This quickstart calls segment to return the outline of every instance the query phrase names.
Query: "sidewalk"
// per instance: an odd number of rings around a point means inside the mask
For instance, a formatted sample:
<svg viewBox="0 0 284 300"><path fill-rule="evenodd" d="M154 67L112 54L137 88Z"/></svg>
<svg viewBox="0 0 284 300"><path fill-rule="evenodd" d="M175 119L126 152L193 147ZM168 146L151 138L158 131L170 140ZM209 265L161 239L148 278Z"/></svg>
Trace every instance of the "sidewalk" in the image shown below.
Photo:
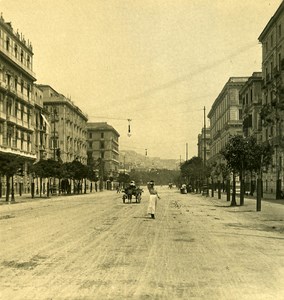
<svg viewBox="0 0 284 300"><path fill-rule="evenodd" d="M218 199L218 194L214 192L214 197L211 197L211 193L207 198L211 200L216 207L226 207L230 208L230 211L238 212L242 212L250 215L251 221L255 220L259 220L268 224L267 222L271 223L271 230L275 230L275 229L281 233L284 233L284 200L276 200L267 198L261 200L261 211L256 211L256 198L249 196L245 196L244 205L240 207L240 200L238 195L236 198L237 206L230 206L231 202L226 200L226 194L221 193L221 199Z"/></svg>
<svg viewBox="0 0 284 300"><path fill-rule="evenodd" d="M100 191L97 192L93 191L92 193L88 192L85 194L84 193L80 194L63 194L57 195L59 194L54 195L50 194L48 198L46 194L42 194L42 196L36 195L32 198L31 194L25 193L27 194L22 194L22 196L18 195L15 195L15 199L14 203L12 200L11 202L11 197L9 198L10 202L6 202L6 200L5 196L2 196L2 198L0 198L0 205L15 204L28 202L42 200L55 199L64 197L69 196L81 196L88 194L98 194L99 192Z"/></svg>

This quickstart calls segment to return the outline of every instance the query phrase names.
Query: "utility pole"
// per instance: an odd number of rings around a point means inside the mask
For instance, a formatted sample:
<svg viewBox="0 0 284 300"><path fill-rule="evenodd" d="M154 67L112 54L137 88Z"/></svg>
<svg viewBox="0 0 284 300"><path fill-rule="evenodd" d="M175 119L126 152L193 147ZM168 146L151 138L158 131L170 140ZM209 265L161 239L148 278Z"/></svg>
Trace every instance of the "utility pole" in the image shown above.
<svg viewBox="0 0 284 300"><path fill-rule="evenodd" d="M56 115L57 113L55 108L53 108L53 126L54 124L53 129L53 159L56 160L56 150L55 146L56 138Z"/></svg>
<svg viewBox="0 0 284 300"><path fill-rule="evenodd" d="M56 140L56 118L57 112L55 106L53 109L53 126L54 124L53 129L53 158L55 162L56 160L56 146L55 148ZM54 176L53 180L52 193L55 194L56 194L56 184L55 180L56 180Z"/></svg>
<svg viewBox="0 0 284 300"><path fill-rule="evenodd" d="M204 154L204 160L203 164L204 176L204 181L203 188L204 186L203 194L205 194L206 192L207 197L209 192L207 179L206 172L206 109L204 105L204 126L203 130L204 130L203 134L203 138Z"/></svg>

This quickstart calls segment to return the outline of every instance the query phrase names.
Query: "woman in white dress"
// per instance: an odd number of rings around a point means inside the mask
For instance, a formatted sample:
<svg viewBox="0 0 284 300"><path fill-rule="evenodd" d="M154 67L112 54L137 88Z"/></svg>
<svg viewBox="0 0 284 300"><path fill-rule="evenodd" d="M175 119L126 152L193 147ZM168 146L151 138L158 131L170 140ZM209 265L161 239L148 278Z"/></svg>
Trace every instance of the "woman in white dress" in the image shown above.
<svg viewBox="0 0 284 300"><path fill-rule="evenodd" d="M155 186L154 181L151 181L147 184L148 188L150 194L148 207L147 212L149 214L150 214L152 219L155 219L155 215L157 202L157 199L161 199L160 198L156 189L155 190Z"/></svg>

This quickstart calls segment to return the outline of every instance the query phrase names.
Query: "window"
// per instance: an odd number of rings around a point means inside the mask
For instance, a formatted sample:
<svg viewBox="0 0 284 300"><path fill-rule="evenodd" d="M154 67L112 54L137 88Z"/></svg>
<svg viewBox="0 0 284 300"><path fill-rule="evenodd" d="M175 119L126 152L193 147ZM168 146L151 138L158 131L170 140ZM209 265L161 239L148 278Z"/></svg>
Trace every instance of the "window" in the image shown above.
<svg viewBox="0 0 284 300"><path fill-rule="evenodd" d="M103 141L101 142L100 143L100 148L103 149L104 149L105 146Z"/></svg>
<svg viewBox="0 0 284 300"><path fill-rule="evenodd" d="M27 151L30 151L31 139L31 138L30 134L27 134Z"/></svg>
<svg viewBox="0 0 284 300"><path fill-rule="evenodd" d="M7 74L7 84L10 88L11 76L10 74Z"/></svg>
<svg viewBox="0 0 284 300"><path fill-rule="evenodd" d="M24 140L24 134L25 133L21 132L21 150L23 150Z"/></svg>
<svg viewBox="0 0 284 300"><path fill-rule="evenodd" d="M14 48L15 54L16 59L18 56L18 50L17 45L16 43Z"/></svg>
<svg viewBox="0 0 284 300"><path fill-rule="evenodd" d="M89 148L92 148L92 142L89 142Z"/></svg>
<svg viewBox="0 0 284 300"><path fill-rule="evenodd" d="M92 133L89 133L89 138L92 139Z"/></svg>
<svg viewBox="0 0 284 300"><path fill-rule="evenodd" d="M10 40L9 37L7 37L6 42L6 50L9 51L10 44Z"/></svg>
<svg viewBox="0 0 284 300"><path fill-rule="evenodd" d="M24 89L24 82L25 81L21 80L21 93L23 93Z"/></svg>
<svg viewBox="0 0 284 300"><path fill-rule="evenodd" d="M16 102L14 107L15 109L14 113L15 111L15 117L17 117L18 106L18 102L17 104Z"/></svg>
<svg viewBox="0 0 284 300"><path fill-rule="evenodd" d="M27 56L27 66L29 69L30 65L30 56Z"/></svg>
<svg viewBox="0 0 284 300"><path fill-rule="evenodd" d="M21 105L21 120L23 120L24 116L24 107L25 106Z"/></svg>
<svg viewBox="0 0 284 300"><path fill-rule="evenodd" d="M101 132L101 138L104 138L104 132Z"/></svg>
<svg viewBox="0 0 284 300"><path fill-rule="evenodd" d="M30 85L28 85L27 88L27 96L29 100L30 97Z"/></svg>
<svg viewBox="0 0 284 300"><path fill-rule="evenodd" d="M27 110L27 119L28 125L30 122L30 120L31 112L29 108Z"/></svg>
<svg viewBox="0 0 284 300"><path fill-rule="evenodd" d="M239 109L239 120L242 120L242 111L243 110Z"/></svg>
<svg viewBox="0 0 284 300"><path fill-rule="evenodd" d="M24 54L22 49L21 52L21 59L20 57L21 62L23 62Z"/></svg>
<svg viewBox="0 0 284 300"><path fill-rule="evenodd" d="M105 152L103 150L101 153L101 158L104 158L105 154L104 156Z"/></svg>

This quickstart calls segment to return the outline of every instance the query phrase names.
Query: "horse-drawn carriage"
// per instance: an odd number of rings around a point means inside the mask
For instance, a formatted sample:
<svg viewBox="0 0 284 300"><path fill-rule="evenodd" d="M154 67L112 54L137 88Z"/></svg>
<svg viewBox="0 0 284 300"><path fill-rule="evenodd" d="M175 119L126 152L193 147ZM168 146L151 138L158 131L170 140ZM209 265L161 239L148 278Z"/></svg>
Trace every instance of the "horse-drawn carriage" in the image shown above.
<svg viewBox="0 0 284 300"><path fill-rule="evenodd" d="M123 202L124 204L127 200L129 202L127 203L132 203L132 199L135 198L136 203L140 203L141 201L143 191L144 190L140 188L135 186L129 186L123 190L123 197L122 195Z"/></svg>

